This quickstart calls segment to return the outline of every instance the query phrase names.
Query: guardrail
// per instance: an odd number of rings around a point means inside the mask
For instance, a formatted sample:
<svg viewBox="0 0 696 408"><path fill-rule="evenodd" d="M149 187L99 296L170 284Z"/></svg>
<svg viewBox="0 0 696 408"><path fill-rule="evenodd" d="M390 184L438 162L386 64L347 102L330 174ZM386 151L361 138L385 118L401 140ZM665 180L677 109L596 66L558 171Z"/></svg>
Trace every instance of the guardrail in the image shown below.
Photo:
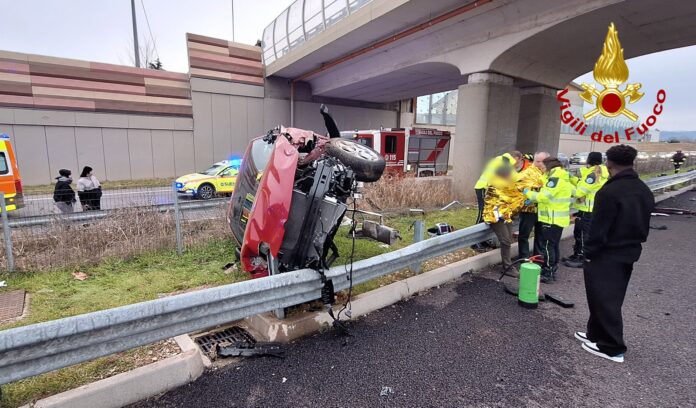
<svg viewBox="0 0 696 408"><path fill-rule="evenodd" d="M657 191L676 185L689 182L696 179L696 169L688 172L653 178L645 181L646 185L653 191Z"/></svg>
<svg viewBox="0 0 696 408"><path fill-rule="evenodd" d="M109 215L124 209L122 208L104 210L79 212L67 214L60 214L32 216L27 216L19 218L9 218L8 225L13 228L16 227L26 227L43 225L58 221L78 221L78 222L95 220L107 217ZM179 202L179 209L183 211L207 209L216 207L227 203L230 199L222 198L198 202ZM174 211L175 207L174 203L159 204L144 206L139 206L125 207L131 209L136 208L151 209L153 208L160 212Z"/></svg>
<svg viewBox="0 0 696 408"><path fill-rule="evenodd" d="M0 384L7 383L187 333L205 329L253 315L299 304L319 298L322 284L318 271L305 269L164 298L32 325L0 331ZM486 224L478 224L455 232L416 243L395 251L353 263L353 284L357 284L404 269L410 266L492 238L493 234ZM656 190L696 179L696 171L687 173L655 178L647 182L651 189ZM326 271L326 277L332 280L336 290L347 289L350 284L346 266L342 265Z"/></svg>

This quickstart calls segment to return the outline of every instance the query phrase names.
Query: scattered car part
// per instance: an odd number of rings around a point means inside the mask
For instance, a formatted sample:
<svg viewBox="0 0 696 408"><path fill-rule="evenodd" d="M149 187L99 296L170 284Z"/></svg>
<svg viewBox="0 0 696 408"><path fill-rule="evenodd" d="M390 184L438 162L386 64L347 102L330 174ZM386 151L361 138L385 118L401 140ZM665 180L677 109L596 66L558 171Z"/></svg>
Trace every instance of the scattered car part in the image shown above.
<svg viewBox="0 0 696 408"><path fill-rule="evenodd" d="M570 308L574 307L575 303L564 298L559 295L547 292L545 295L546 299L550 301L559 305L564 308Z"/></svg>
<svg viewBox="0 0 696 408"><path fill-rule="evenodd" d="M428 228L427 231L431 237L433 236L437 236L446 234L454 231L456 229L453 227L446 223L436 223L435 227Z"/></svg>
<svg viewBox="0 0 696 408"><path fill-rule="evenodd" d="M360 232L362 236L373 239L388 245L393 245L397 240L402 238L396 229L366 219L363 223L362 229Z"/></svg>
<svg viewBox="0 0 696 408"><path fill-rule="evenodd" d="M669 208L656 207L653 211L658 212L663 214L682 215L696 215L696 211L687 209Z"/></svg>
<svg viewBox="0 0 696 408"><path fill-rule="evenodd" d="M230 345L226 345L218 344L216 347L216 354L220 357L240 357L263 356L270 356L280 358L284 358L284 351L281 343L269 342L257 342L253 343L240 341Z"/></svg>
<svg viewBox="0 0 696 408"><path fill-rule="evenodd" d="M453 201L442 208L439 210L444 211L448 209L454 205L458 205L459 206L464 207L464 204L463 204L457 200L455 200Z"/></svg>

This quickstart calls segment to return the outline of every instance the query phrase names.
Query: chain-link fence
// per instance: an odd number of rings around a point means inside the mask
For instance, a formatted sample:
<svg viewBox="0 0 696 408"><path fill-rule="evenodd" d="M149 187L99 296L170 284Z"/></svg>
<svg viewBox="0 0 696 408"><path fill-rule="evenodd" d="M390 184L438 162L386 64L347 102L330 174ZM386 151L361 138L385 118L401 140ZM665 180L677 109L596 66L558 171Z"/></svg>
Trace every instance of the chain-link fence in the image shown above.
<svg viewBox="0 0 696 408"><path fill-rule="evenodd" d="M56 204L52 193L25 194L23 207L9 212L3 211L4 249L0 258L0 269L5 270L43 270L71 266L95 264L107 258L125 259L149 251L164 249L176 249L180 252L188 245L229 236L225 215L228 198L218 197L208 200L201 200L180 196L173 187L151 187L104 190L99 198L74 195L74 201L67 199L68 205ZM4 194L0 199L0 205L5 201Z"/></svg>

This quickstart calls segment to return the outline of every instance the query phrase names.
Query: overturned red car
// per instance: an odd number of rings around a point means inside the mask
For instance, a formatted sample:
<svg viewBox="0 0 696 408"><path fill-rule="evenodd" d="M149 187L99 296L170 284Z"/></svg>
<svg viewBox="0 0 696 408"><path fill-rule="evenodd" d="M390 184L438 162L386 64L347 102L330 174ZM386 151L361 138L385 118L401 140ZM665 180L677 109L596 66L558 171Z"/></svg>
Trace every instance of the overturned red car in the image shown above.
<svg viewBox="0 0 696 408"><path fill-rule="evenodd" d="M324 136L308 130L280 127L271 130L264 136L251 141L242 160L234 192L227 211L227 219L237 245L237 257L243 269L255 278L309 267L321 271L330 267L339 254L333 239L348 208L347 202L355 190L358 181L371 182L380 179L385 167L385 159L371 148L341 137L337 126L326 107L322 105L321 111L329 136Z"/></svg>

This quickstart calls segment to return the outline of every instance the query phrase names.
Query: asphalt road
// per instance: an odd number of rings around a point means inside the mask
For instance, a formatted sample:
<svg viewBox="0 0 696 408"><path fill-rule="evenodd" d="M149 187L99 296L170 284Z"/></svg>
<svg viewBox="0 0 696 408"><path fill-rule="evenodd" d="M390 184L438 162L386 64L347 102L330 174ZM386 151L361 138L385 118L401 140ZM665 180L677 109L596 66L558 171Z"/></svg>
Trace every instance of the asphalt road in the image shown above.
<svg viewBox="0 0 696 408"><path fill-rule="evenodd" d="M696 407L696 294L696 260L694 253L696 218L688 216L653 217L652 226L666 225L668 230L652 230L641 259L636 265L624 307L625 335L629 350L624 364L613 363L588 354L571 335L584 327L587 316L582 270L561 268L560 281L547 288L576 301L575 309L563 309L546 301L535 311L519 308L514 297L503 292L492 271L484 271L480 276L455 282L354 321L350 325L353 337L346 337L331 331L300 340L288 346L285 359L264 358L250 359L207 373L192 383L131 407L519 407L582 406L601 407ZM690 192L660 204L664 206L696 209L696 193ZM563 242L564 253L569 252L571 241Z"/></svg>

